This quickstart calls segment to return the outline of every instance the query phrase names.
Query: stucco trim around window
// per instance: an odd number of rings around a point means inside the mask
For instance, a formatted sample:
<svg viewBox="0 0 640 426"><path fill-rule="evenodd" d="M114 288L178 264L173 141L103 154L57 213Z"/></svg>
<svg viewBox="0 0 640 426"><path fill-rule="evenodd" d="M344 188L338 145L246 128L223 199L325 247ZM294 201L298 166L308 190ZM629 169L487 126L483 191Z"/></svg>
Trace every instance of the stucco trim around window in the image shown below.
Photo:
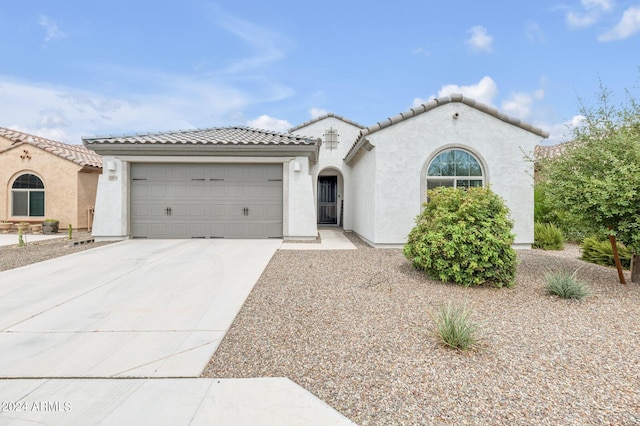
<svg viewBox="0 0 640 426"><path fill-rule="evenodd" d="M470 155L479 163L481 170L481 178L483 186L489 185L489 172L486 161L484 159L475 149L463 144L447 144L440 147L432 152L423 165L420 178L420 206L427 200L426 194L427 190L428 172L429 168L434 160L440 155L446 152L454 150L460 151ZM474 178L480 178L480 176L476 176ZM456 178L456 176L451 176L452 178Z"/></svg>

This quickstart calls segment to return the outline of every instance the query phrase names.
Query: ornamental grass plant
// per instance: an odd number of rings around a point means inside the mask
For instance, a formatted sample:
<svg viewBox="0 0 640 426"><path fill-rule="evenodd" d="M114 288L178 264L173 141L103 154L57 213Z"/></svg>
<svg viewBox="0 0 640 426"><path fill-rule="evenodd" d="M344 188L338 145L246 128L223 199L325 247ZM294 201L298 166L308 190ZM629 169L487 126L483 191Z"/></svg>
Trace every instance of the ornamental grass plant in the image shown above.
<svg viewBox="0 0 640 426"><path fill-rule="evenodd" d="M589 286L583 281L577 279L576 276L577 270L572 274L565 272L550 273L545 278L545 288L549 293L560 297L566 299L582 300L590 294Z"/></svg>
<svg viewBox="0 0 640 426"><path fill-rule="evenodd" d="M474 322L470 318L471 313L467 305L456 305L452 302L449 302L445 305L441 306L434 319L434 327L433 332L439 343L446 347L457 350L465 351L473 349L478 344L478 339L477 334L479 330L479 326Z"/></svg>

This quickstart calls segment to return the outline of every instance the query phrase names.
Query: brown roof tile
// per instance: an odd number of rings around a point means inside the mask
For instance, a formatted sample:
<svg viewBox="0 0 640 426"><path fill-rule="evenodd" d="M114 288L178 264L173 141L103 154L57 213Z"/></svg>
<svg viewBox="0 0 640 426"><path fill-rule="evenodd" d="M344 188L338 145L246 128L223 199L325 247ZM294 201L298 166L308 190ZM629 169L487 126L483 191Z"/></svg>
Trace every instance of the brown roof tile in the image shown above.
<svg viewBox="0 0 640 426"><path fill-rule="evenodd" d="M347 123L355 126L364 130L364 126L361 125L355 122L336 114L332 113L328 113L318 117L291 128L288 132L293 132L299 129L307 126L314 123L322 120L326 118L332 117L338 119Z"/></svg>
<svg viewBox="0 0 640 426"><path fill-rule="evenodd" d="M102 168L102 158L97 154L81 145L76 145L68 144L11 129L0 127L0 136L4 137L12 142L11 146L4 150L12 149L17 146L24 144L28 144L37 147L57 156L77 164L84 167L89 167Z"/></svg>
<svg viewBox="0 0 640 426"><path fill-rule="evenodd" d="M313 145L317 143L315 139L290 134L257 129L240 126L228 127L161 132L119 136L93 137L82 137L83 142L88 146L102 144L124 144L128 145L147 144L174 144L194 145L198 144L209 145Z"/></svg>
<svg viewBox="0 0 640 426"><path fill-rule="evenodd" d="M365 128L361 131L344 159L348 164L362 146L365 146L366 136L410 118L416 116L452 102L460 102L493 116L503 121L533 133L544 138L549 138L549 133L537 127L522 122L518 119L505 115L494 108L476 101L461 94L452 94L452 95L435 99L385 120Z"/></svg>

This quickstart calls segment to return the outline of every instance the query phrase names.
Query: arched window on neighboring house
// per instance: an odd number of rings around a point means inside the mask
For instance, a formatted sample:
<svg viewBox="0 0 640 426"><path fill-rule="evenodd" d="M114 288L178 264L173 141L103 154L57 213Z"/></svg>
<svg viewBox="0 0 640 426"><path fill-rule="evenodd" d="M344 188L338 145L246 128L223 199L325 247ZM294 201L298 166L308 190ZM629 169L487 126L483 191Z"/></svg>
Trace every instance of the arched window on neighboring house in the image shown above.
<svg viewBox="0 0 640 426"><path fill-rule="evenodd" d="M438 154L430 163L427 172L427 189L431 189L442 186L459 188L480 187L484 186L484 176L482 168L479 161L469 152L459 149L448 149Z"/></svg>
<svg viewBox="0 0 640 426"><path fill-rule="evenodd" d="M32 174L23 174L16 179L12 186L12 216L39 217L43 217L45 214L44 210L45 204L45 191L43 182L40 178Z"/></svg>

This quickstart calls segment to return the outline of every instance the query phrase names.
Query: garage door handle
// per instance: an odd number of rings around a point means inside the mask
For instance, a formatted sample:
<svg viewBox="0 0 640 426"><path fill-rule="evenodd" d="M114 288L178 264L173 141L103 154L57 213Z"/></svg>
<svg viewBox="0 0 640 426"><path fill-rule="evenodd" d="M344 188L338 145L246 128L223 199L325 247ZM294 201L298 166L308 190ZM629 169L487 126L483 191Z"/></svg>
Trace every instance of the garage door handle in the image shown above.
<svg viewBox="0 0 640 426"><path fill-rule="evenodd" d="M244 216L248 216L249 214L249 209L246 207L245 207L242 209L243 213Z"/></svg>
<svg viewBox="0 0 640 426"><path fill-rule="evenodd" d="M166 211L166 215L169 216L173 215L172 214L172 210L171 207L167 207L165 211Z"/></svg>

